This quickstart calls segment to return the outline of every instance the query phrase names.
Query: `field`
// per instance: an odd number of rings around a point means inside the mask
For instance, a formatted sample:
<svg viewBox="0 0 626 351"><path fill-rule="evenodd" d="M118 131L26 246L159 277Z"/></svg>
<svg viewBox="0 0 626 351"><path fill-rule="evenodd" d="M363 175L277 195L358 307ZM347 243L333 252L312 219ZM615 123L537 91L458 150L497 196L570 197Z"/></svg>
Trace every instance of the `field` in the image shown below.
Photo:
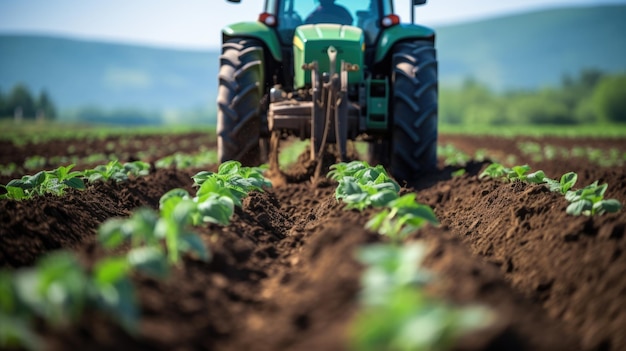
<svg viewBox="0 0 626 351"><path fill-rule="evenodd" d="M478 177L494 159L508 166L527 164L554 179L571 170L579 175L575 190L597 181L609 184L605 196L626 203L626 139L622 137L508 137L444 134L439 137L441 148L439 170L400 192L417 194L418 202L431 206L441 225L428 225L409 235L405 242L420 241L429 248L423 264L436 278L426 286L429 295L456 305L478 305L487 307L495 317L489 326L461 337L452 348L459 350L626 350L626 238L626 210L595 216L568 216L568 200L543 185ZM227 226L207 224L194 228L212 254L209 263L187 254L166 280L132 273L141 309L139 331L133 336L103 314L87 312L78 323L59 328L38 321L35 328L49 350L155 349L160 350L348 350L346 336L358 311L362 266L355 258L355 251L361 246L390 240L363 228L375 211L344 210L344 204L335 199L336 183L327 179L312 187L304 158L286 169L288 183L249 193ZM208 154L215 144L214 137L205 132L185 132L169 135L153 134L53 139L17 144L9 140L0 141L0 165L14 164L13 170L3 170L0 183L61 165L50 161L71 158L81 170L99 163L87 157L94 154L117 155L123 162L139 160L151 163L150 174L118 183L110 181L88 184L85 190L68 189L62 197L48 194L21 201L0 200L0 268L13 269L30 266L45 253L62 248L75 252L86 268L110 254L95 240L98 226L109 218L129 216L137 207L159 208L159 198L171 189L182 188L194 194L192 176L202 170L217 171L217 165L156 167L156 161L176 152L194 154L203 146Z"/></svg>

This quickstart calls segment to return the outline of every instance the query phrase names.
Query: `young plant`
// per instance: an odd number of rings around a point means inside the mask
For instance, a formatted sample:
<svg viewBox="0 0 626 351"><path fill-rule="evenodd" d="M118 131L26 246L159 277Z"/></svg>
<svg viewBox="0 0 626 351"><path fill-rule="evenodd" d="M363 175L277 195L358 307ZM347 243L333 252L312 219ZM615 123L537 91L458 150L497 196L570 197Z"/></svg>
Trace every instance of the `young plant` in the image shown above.
<svg viewBox="0 0 626 351"><path fill-rule="evenodd" d="M575 172L569 172L564 174L563 174L559 181L554 180L546 177L544 177L544 181L548 187L552 192L557 192L564 195L574 186L577 180L578 176Z"/></svg>
<svg viewBox="0 0 626 351"><path fill-rule="evenodd" d="M609 184L598 185L598 181L595 182L581 189L574 191L567 191L565 197L570 203L566 210L568 214L577 216L582 215L590 216L616 212L620 210L622 206L618 200L614 199L604 199L604 195Z"/></svg>
<svg viewBox="0 0 626 351"><path fill-rule="evenodd" d="M449 166L454 166L465 167L471 159L471 157L465 153L455 147L451 144L444 145L439 145L437 148L437 154L444 159L444 165Z"/></svg>
<svg viewBox="0 0 626 351"><path fill-rule="evenodd" d="M37 317L54 326L65 325L77 322L87 308L92 307L107 314L117 321L131 334L137 333L139 313L133 287L129 277L130 267L125 258L108 258L96 263L92 273L85 271L70 252L61 251L42 257L33 267L25 268L12 272L0 271L0 335L0 348L24 348L38 351L43 345L33 330Z"/></svg>
<svg viewBox="0 0 626 351"><path fill-rule="evenodd" d="M327 176L332 179L337 180L339 184L335 192L335 196L337 200L342 199L346 204L346 209L354 209L362 210L368 207L380 207L397 198L400 187L387 173L385 169L380 165L372 167L364 161L354 161L349 163L341 163L331 166L331 170Z"/></svg>
<svg viewBox="0 0 626 351"><path fill-rule="evenodd" d="M419 229L428 223L436 225L439 223L433 211L429 206L416 202L416 193L410 193L396 199L388 203L385 209L372 217L366 224L366 228L377 232L382 235L387 235L395 242L399 242L411 233Z"/></svg>
<svg viewBox="0 0 626 351"><path fill-rule="evenodd" d="M139 311L138 304L132 282L130 278L130 273L132 266L126 257L110 257L97 262L94 267L91 276L91 297L95 302L98 309L103 311L112 317L131 334L135 334L139 326Z"/></svg>
<svg viewBox="0 0 626 351"><path fill-rule="evenodd" d="M349 176L353 176L359 171L360 171L372 168L366 161L354 161L347 163L343 162L335 164L330 166L330 170L326 177L338 181L344 177Z"/></svg>
<svg viewBox="0 0 626 351"><path fill-rule="evenodd" d="M100 242L105 248L112 249L119 247L123 242L130 240L132 249L127 255L128 260L132 267L146 274L158 277L166 277L169 273L169 267L167 263L176 264L180 261L180 254L188 252L196 254L201 260L208 261L210 257L208 251L197 234L192 233L187 230L197 206L193 201L180 198L173 197L164 202L161 218L151 209L144 208L137 210L129 219L112 219L102 224L98 232ZM164 242L166 251L163 250L162 242Z"/></svg>
<svg viewBox="0 0 626 351"><path fill-rule="evenodd" d="M378 183L374 182L361 183L356 177L346 176L340 180L335 192L335 196L337 200L341 199L346 205L345 209L356 209L360 211L368 207L381 207L397 198L398 194L394 184L387 182L382 182Z"/></svg>
<svg viewBox="0 0 626 351"><path fill-rule="evenodd" d="M542 170L530 174L531 167L527 165L519 165L509 168L497 163L492 163L479 175L479 179L486 177L488 177L505 181L524 181L539 184L544 182L545 174Z"/></svg>
<svg viewBox="0 0 626 351"><path fill-rule="evenodd" d="M150 165L141 161L137 161L126 163L122 165L119 161L115 160L105 165L98 166L91 170L86 170L85 175L88 179L89 182L106 181L113 180L119 183L128 180L130 176L143 176L149 174Z"/></svg>
<svg viewBox="0 0 626 351"><path fill-rule="evenodd" d="M57 195L62 195L67 188L84 189L85 185L82 179L84 172L70 171L74 166L73 164L65 167L62 166L52 171L41 171L32 176L28 175L24 176L20 179L15 179L9 182L6 186L1 185L8 193L0 195L0 199L9 199L22 200L49 193Z"/></svg>
<svg viewBox="0 0 626 351"><path fill-rule="evenodd" d="M263 169L259 167L243 167L239 161L227 161L220 165L217 173L205 171L199 173L192 177L196 186L202 187L207 180L212 179L216 182L210 185L212 189L217 186L229 189L239 201L250 192L255 190L260 191L267 187L271 187L271 182L263 177Z"/></svg>
<svg viewBox="0 0 626 351"><path fill-rule="evenodd" d="M424 285L431 280L432 274L420 267L426 252L425 247L417 242L403 247L388 245L371 245L361 249L358 253L358 259L367 267L362 277L362 285L361 302L363 306L350 329L350 338L352 349L360 351L395 350L440 350L449 349L460 335L488 325L493 321L493 314L483 307L473 306L460 308L454 307L432 298L425 293Z"/></svg>
<svg viewBox="0 0 626 351"><path fill-rule="evenodd" d="M479 179L481 179L485 177L493 178L494 179L498 179L502 178L506 176L508 172L506 167L499 163L492 163L479 175Z"/></svg>
<svg viewBox="0 0 626 351"><path fill-rule="evenodd" d="M515 180L525 181L527 180L527 176L531 169L531 167L527 165L516 165L518 166L514 166L509 169L507 169L507 173L506 175L509 181L517 181Z"/></svg>
<svg viewBox="0 0 626 351"><path fill-rule="evenodd" d="M214 150L202 150L201 152L194 154L190 154L176 153L158 160L154 163L157 168L165 168L173 166L179 169L192 168L190 167L196 168L214 164L218 162L217 152Z"/></svg>

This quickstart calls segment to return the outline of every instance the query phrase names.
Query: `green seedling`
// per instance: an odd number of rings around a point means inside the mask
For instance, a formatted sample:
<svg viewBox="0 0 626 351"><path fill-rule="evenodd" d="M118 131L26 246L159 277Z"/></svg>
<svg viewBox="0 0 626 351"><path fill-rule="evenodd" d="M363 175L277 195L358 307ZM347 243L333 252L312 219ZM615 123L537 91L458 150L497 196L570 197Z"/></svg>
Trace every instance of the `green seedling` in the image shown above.
<svg viewBox="0 0 626 351"><path fill-rule="evenodd" d="M581 189L574 191L567 191L565 197L570 203L566 210L568 214L577 216L582 215L590 216L616 212L620 210L622 206L618 200L614 199L604 199L604 195L609 184L598 185L598 181L595 182Z"/></svg>
<svg viewBox="0 0 626 351"><path fill-rule="evenodd" d="M516 165L518 166L513 166L507 173L507 178L511 181L519 180L523 181L527 180L527 175L528 173L531 169L531 167L527 165Z"/></svg>
<svg viewBox="0 0 626 351"><path fill-rule="evenodd" d="M42 169L46 165L47 161L45 157L37 155L29 157L24 161L24 168L30 170Z"/></svg>
<svg viewBox="0 0 626 351"><path fill-rule="evenodd" d="M195 154L190 154L176 153L158 160L154 163L157 168L165 168L174 166L179 169L192 168L196 168L214 164L218 162L218 158L216 150L205 150Z"/></svg>
<svg viewBox="0 0 626 351"><path fill-rule="evenodd" d="M359 184L376 183L374 184L388 183L392 184L396 191L400 190L399 185L388 174L382 165L371 166L365 161L353 161L348 163L338 163L331 166L327 177L333 180L338 181L346 177L352 177L358 180Z"/></svg>
<svg viewBox="0 0 626 351"><path fill-rule="evenodd" d="M330 166L330 170L326 177L338 181L344 177L350 176L354 176L359 171L360 171L372 168L366 161L354 161L347 163L343 162L335 164Z"/></svg>
<svg viewBox="0 0 626 351"><path fill-rule="evenodd" d="M4 165L0 165L0 175L5 176L9 176L17 172L18 168L16 164L12 162L11 163Z"/></svg>
<svg viewBox="0 0 626 351"><path fill-rule="evenodd" d="M71 322L77 321L87 304L88 294L88 277L74 257L65 251L46 256L39 261L34 269L27 269L20 272L15 278L15 289L21 303L29 310L54 325L66 325Z"/></svg>
<svg viewBox="0 0 626 351"><path fill-rule="evenodd" d="M130 266L125 258L107 258L96 263L91 274L83 269L74 256L68 252L61 251L42 257L33 267L25 268L12 272L0 271L0 348L25 348L31 350L42 350L42 343L34 332L34 325L38 318L54 326L61 326L77 322L88 307L107 314L117 321L131 334L136 334L138 327L139 312L133 288L129 276Z"/></svg>
<svg viewBox="0 0 626 351"><path fill-rule="evenodd" d="M467 172L465 168L462 168L455 171L451 172L451 176L454 177L460 177L466 174Z"/></svg>
<svg viewBox="0 0 626 351"><path fill-rule="evenodd" d="M557 192L564 195L574 186L577 180L578 176L575 172L569 172L564 174L563 174L559 181L544 177L544 181L548 187L552 192Z"/></svg>
<svg viewBox="0 0 626 351"><path fill-rule="evenodd" d="M544 182L545 174L543 171L538 171L530 174L531 167L527 165L519 165L509 168L497 163L492 163L479 175L479 179L486 177L488 177L505 181L524 181L539 184Z"/></svg>
<svg viewBox="0 0 626 351"><path fill-rule="evenodd" d="M7 199L22 200L46 194L62 195L67 188L84 189L85 185L82 179L84 172L71 171L75 165L63 166L51 171L41 171L32 176L28 175L24 176L20 179L15 179L9 182L6 186L1 186L6 190L6 194L0 195L0 199Z"/></svg>
<svg viewBox="0 0 626 351"><path fill-rule="evenodd" d="M433 275L428 271L421 268L421 264L426 255L427 250L424 245L417 243L410 243L403 247L386 244L375 244L362 247L358 249L356 256L359 262L369 267L361 276L361 281L363 288L361 295L361 299L364 304L373 306L387 303L382 299L394 288L400 286L405 286L422 287L427 283L433 279Z"/></svg>
<svg viewBox="0 0 626 351"><path fill-rule="evenodd" d="M153 276L162 277L168 274L166 260L173 264L179 263L180 254L189 252L197 255L201 260L209 261L209 254L201 240L197 235L187 230L187 226L192 224L192 219L197 209L197 204L190 200L175 197L171 197L163 202L161 218L152 210L145 208L137 210L129 219L112 219L105 222L99 229L98 233L100 241L105 248L111 249L119 247L123 242L130 240L132 249L128 254L129 260L133 268ZM161 242L165 242L166 252L162 248Z"/></svg>
<svg viewBox="0 0 626 351"><path fill-rule="evenodd" d="M251 191L263 191L264 188L271 187L271 182L263 177L263 169L259 167L243 167L239 161L228 161L221 164L216 173L205 171L199 173L192 177L196 186L200 186L200 191L206 193L202 188L205 182L210 179L216 181L209 186L213 190L216 186L229 189L239 201Z"/></svg>
<svg viewBox="0 0 626 351"><path fill-rule="evenodd" d="M188 230L188 227L193 224L194 218L199 214L204 219L200 204L188 199L182 199L173 197L163 203L161 210L161 216L158 221L155 229L157 237L165 240L169 261L174 264L178 263L180 258L180 253L192 253L197 255L202 260L207 262L210 258L209 253L201 239L198 235Z"/></svg>
<svg viewBox="0 0 626 351"><path fill-rule="evenodd" d="M337 180L339 184L335 192L335 196L337 200L342 199L346 204L346 209L355 209L362 210L368 207L380 207L397 198L400 187L394 180L390 178L385 169L380 165L373 167L363 161L355 161L348 163L341 163L331 166L331 170L327 176L332 179Z"/></svg>
<svg viewBox="0 0 626 351"><path fill-rule="evenodd" d="M492 163L479 175L479 179L481 179L487 177L495 179L499 179L505 177L507 174L507 168L502 165L503 164L497 163Z"/></svg>
<svg viewBox="0 0 626 351"><path fill-rule="evenodd" d="M248 192L234 185L225 185L224 181L215 176L211 176L202 181L196 195L198 203L203 202L214 195L230 198L234 205L238 207L242 207L242 200L247 196Z"/></svg>
<svg viewBox="0 0 626 351"><path fill-rule="evenodd" d="M116 182L120 182L127 181L131 175L137 177L149 174L150 165L141 161L137 161L126 163L122 165L119 161L115 160L105 165L98 166L91 170L86 170L85 175L88 179L89 182L106 181L112 180Z"/></svg>
<svg viewBox="0 0 626 351"><path fill-rule="evenodd" d="M460 335L488 325L493 321L493 314L483 307L473 306L461 308L453 307L429 297L425 292L424 286L433 279L432 274L420 267L427 250L422 244L414 243L401 247L386 245L372 245L359 250L357 258L367 267L362 277L362 285L361 302L363 306L350 329L351 349L360 351L395 350L442 350L449 349Z"/></svg>
<svg viewBox="0 0 626 351"><path fill-rule="evenodd" d="M437 154L444 159L444 165L449 166L454 166L465 167L471 159L469 155L456 148L451 144L447 144L445 145L437 147Z"/></svg>
<svg viewBox="0 0 626 351"><path fill-rule="evenodd" d="M337 188L335 194L336 199L341 199L346 205L345 209L356 209L360 211L368 207L381 207L398 197L397 191L393 183L387 182L369 182L362 184L356 177L346 176L340 180Z"/></svg>
<svg viewBox="0 0 626 351"><path fill-rule="evenodd" d="M428 223L436 225L439 223L434 213L430 207L416 202L416 193L410 193L396 199L388 203L385 209L372 217L366 224L366 228L377 232L382 235L387 235L395 242L399 242L411 233L419 229Z"/></svg>

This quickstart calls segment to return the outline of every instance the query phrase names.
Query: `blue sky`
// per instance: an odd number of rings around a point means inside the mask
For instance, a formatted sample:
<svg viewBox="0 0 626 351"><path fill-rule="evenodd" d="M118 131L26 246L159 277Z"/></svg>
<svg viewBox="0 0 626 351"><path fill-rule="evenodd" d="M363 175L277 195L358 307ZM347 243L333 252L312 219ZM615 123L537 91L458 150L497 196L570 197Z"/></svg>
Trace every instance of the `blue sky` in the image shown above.
<svg viewBox="0 0 626 351"><path fill-rule="evenodd" d="M244 0L239 4L228 3L223 0L0 0L0 34L9 32L46 33L81 38L193 49L217 48L220 44L219 29L229 23L255 19L263 6L263 0ZM625 4L626 0L433 0L418 8L416 13L419 23L432 26L466 21L523 11L528 11L550 7L589 5L611 3ZM409 0L396 0L396 10L404 20L409 20Z"/></svg>

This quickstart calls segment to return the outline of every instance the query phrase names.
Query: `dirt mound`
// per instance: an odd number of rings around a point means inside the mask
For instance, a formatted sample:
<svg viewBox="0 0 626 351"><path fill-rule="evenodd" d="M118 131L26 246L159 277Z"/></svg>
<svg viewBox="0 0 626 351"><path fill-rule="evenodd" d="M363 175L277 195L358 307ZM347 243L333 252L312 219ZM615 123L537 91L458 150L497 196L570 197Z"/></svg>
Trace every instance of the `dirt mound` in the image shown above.
<svg viewBox="0 0 626 351"><path fill-rule="evenodd" d="M87 314L81 323L58 331L43 325L38 330L52 350L78 349L235 350L263 348L269 350L346 350L346 330L358 306L359 277L362 269L352 256L360 245L386 240L362 228L373 212L346 211L334 198L334 185L327 181L312 188L309 182L311 167L303 155L284 185L248 196L227 227L207 225L196 229L214 257L208 264L187 256L167 280L160 281L140 275L134 276L141 305L141 327L138 336L129 335L104 316ZM442 165L436 173L424 175L419 183L403 192L417 192L419 201L432 206L442 226L424 228L409 240L423 240L431 249L425 264L439 277L428 291L458 304L482 304L492 309L498 321L486 330L462 338L456 350L626 350L626 282L622 278L626 270L625 244L626 212L590 218L567 216L565 199L541 186L477 179L485 163L473 160L466 167L465 176L451 176L458 167ZM95 244L95 228L108 217L125 216L139 206L157 208L160 195L173 188L182 187L193 193L191 177L196 170L165 169L121 184L103 183L88 186L86 191L70 191L62 197L46 196L20 202L0 200L0 265L4 267L26 267L45 252L65 247L77 252L87 266L106 253ZM609 184L607 195L626 203L625 171L622 167L602 168L590 162L560 159L528 164L555 178L568 171L577 171L580 187L598 179ZM441 136L442 142L449 142L471 154L481 148L515 155L521 163L526 163L514 139ZM571 148L580 141L565 139L538 140L542 142ZM606 143L590 140L597 147L626 149L624 141Z"/></svg>

